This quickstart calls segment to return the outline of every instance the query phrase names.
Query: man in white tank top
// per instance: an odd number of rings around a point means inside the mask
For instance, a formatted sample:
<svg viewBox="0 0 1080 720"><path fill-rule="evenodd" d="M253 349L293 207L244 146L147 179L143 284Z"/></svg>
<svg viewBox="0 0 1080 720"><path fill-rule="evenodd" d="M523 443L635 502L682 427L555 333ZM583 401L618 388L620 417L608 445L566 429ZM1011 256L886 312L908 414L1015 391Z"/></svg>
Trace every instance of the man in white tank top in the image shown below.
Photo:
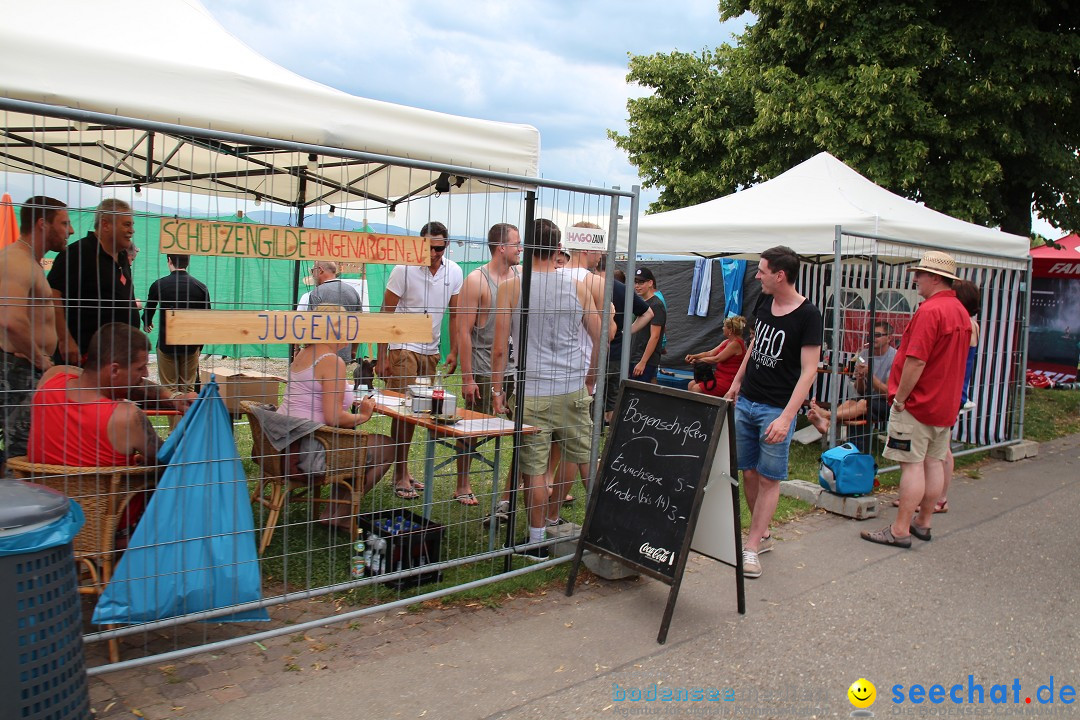
<svg viewBox="0 0 1080 720"><path fill-rule="evenodd" d="M559 522L559 510L567 487L559 482L549 498L545 477L552 441L562 444L563 463L572 465L584 479L590 476L589 459L591 435L590 401L586 387L594 385L601 318L587 285L556 269L555 262L561 234L558 227L548 219L537 219L534 224L529 301L525 315L528 335L524 344L516 336L514 345L525 370L523 382L516 390L515 402L522 402L524 422L539 428L541 432L524 437L520 455L521 470L527 487L529 530L528 542L538 542L546 538L546 525ZM506 399L500 390L507 365L509 338L519 333L522 279L510 279L500 286L496 301L496 324L492 352L493 407L496 415L507 411ZM585 327L594 349L587 363L580 352L580 330ZM522 553L538 561L547 558L547 548L533 548Z"/></svg>

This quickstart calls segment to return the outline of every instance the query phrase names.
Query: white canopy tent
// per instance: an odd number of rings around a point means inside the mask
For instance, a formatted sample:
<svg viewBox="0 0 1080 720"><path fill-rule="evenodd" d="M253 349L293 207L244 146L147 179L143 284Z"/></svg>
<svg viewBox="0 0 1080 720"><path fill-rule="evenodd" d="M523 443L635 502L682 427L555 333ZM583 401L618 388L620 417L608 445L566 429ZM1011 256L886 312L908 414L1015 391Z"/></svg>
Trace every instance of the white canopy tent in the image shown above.
<svg viewBox="0 0 1080 720"><path fill-rule="evenodd" d="M804 257L818 259L833 258L836 225L846 233L863 233L946 248L964 262L963 251L1007 257L1027 262L1029 239L952 218L880 188L831 155L823 152L767 182L702 204L642 217L637 225L637 253L667 253L717 256L756 257L761 250L777 245L787 245ZM625 240L619 249L628 249Z"/></svg>
<svg viewBox="0 0 1080 720"><path fill-rule="evenodd" d="M441 169L422 166L429 163L528 177L538 176L539 134L534 127L460 117L356 97L296 75L262 57L226 31L197 0L105 0L89 3L78 0L10 4L0 27L0 65L4 80L0 92L0 155L6 169L82 181L100 187L141 185L189 192L264 198L291 205L303 199L342 204L364 198L392 204L433 189ZM296 144L353 152L334 157L318 154L314 163ZM442 182L467 191L473 176L449 174ZM405 158L412 166L392 163Z"/></svg>

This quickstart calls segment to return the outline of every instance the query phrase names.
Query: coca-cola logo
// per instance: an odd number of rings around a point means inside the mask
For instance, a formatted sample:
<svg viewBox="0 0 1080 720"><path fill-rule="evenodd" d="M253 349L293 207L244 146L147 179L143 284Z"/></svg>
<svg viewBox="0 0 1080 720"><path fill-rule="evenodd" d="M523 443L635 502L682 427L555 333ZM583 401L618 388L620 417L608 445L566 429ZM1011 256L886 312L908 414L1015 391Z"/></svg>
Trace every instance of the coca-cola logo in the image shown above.
<svg viewBox="0 0 1080 720"><path fill-rule="evenodd" d="M651 546L647 541L639 547L639 553L652 561L663 564L668 562L673 559L673 552L663 548Z"/></svg>

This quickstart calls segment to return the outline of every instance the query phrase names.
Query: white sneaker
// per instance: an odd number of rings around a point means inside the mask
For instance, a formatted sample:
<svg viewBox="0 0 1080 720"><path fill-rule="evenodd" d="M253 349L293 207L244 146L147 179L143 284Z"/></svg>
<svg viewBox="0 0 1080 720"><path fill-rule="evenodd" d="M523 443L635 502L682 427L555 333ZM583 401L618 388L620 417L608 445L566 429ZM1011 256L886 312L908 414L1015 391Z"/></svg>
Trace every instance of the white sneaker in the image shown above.
<svg viewBox="0 0 1080 720"><path fill-rule="evenodd" d="M758 553L750 550L743 550L743 573L745 578L756 578L761 576L762 570L758 557Z"/></svg>

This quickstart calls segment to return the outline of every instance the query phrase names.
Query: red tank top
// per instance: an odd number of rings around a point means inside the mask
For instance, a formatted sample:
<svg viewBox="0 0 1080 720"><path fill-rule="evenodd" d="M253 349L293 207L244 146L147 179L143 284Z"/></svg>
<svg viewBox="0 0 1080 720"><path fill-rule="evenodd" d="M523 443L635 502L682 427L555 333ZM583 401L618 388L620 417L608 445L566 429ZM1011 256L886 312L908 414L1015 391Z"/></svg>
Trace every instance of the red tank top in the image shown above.
<svg viewBox="0 0 1080 720"><path fill-rule="evenodd" d="M123 455L115 450L108 437L108 423L120 401L102 399L89 402L72 402L67 399L67 383L78 376L70 373L59 373L40 387L32 397L30 435L28 445L28 458L31 462L82 467L135 465L134 456Z"/></svg>

